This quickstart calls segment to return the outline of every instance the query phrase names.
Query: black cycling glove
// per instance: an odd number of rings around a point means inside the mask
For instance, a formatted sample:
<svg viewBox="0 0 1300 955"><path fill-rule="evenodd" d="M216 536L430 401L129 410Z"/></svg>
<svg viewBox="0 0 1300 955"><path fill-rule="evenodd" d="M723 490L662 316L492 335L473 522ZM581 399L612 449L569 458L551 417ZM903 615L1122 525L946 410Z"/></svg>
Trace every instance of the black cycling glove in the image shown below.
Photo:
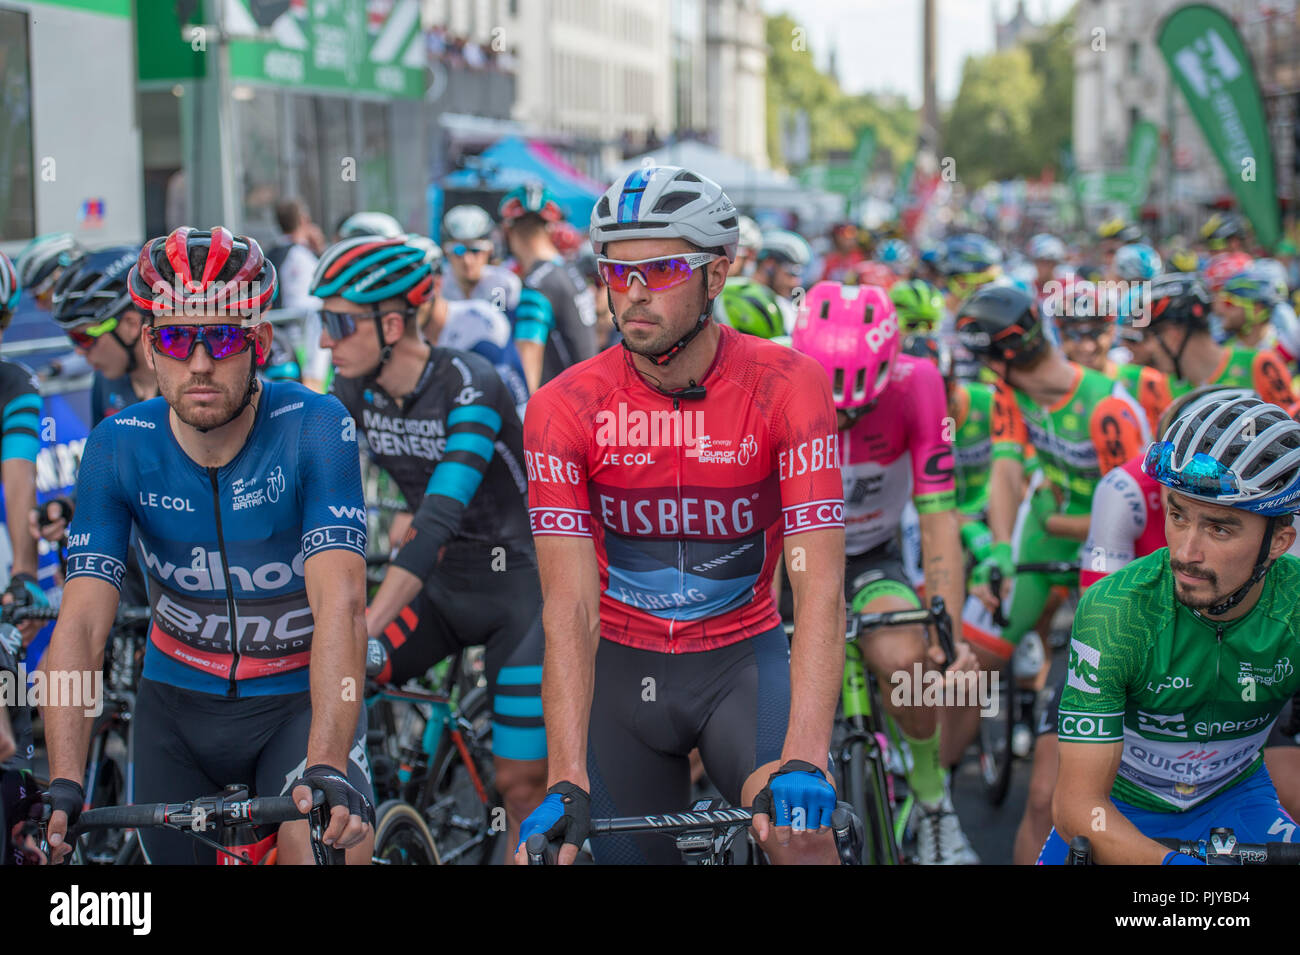
<svg viewBox="0 0 1300 955"><path fill-rule="evenodd" d="M339 806L345 807L351 815L357 815L373 826L375 822L374 808L366 797L351 784L344 773L326 764L316 764L306 769L301 778L295 782L291 789L299 785L304 785L324 794L327 809Z"/></svg>
<svg viewBox="0 0 1300 955"><path fill-rule="evenodd" d="M85 802L85 796L83 788L80 784L65 778L54 778L49 784L47 791L48 801L52 811L62 810L67 814L68 826L69 831L75 825Z"/></svg>

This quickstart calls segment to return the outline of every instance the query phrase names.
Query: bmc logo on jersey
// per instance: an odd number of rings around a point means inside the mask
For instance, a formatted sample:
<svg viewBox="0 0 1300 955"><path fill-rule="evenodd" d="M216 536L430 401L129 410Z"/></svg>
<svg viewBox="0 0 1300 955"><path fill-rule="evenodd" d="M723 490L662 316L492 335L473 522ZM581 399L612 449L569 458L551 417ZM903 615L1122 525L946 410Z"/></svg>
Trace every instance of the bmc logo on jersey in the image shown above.
<svg viewBox="0 0 1300 955"><path fill-rule="evenodd" d="M868 328L865 338L873 353L878 354L880 350L888 339L897 337L898 331L896 316L891 312L886 318L877 324Z"/></svg>

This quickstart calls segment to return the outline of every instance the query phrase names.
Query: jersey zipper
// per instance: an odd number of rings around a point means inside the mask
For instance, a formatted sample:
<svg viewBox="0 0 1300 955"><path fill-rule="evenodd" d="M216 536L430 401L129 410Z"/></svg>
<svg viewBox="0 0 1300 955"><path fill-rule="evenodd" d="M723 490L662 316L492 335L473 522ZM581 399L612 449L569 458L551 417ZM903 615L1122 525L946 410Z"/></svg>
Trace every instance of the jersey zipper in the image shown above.
<svg viewBox="0 0 1300 955"><path fill-rule="evenodd" d="M225 548L220 510L220 503L218 477L218 468L208 467L208 472L212 489L218 547L226 589L229 630L232 660L227 691L227 698L238 698L238 688L236 676L240 659L238 644L238 634L239 630L231 576L228 569L229 564Z"/></svg>

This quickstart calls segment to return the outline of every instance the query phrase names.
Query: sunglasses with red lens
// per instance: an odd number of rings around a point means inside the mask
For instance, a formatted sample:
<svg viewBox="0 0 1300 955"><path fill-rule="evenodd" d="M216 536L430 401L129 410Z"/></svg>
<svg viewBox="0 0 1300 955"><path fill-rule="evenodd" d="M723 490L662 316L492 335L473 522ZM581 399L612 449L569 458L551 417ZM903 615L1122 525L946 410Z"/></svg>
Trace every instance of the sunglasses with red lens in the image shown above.
<svg viewBox="0 0 1300 955"><path fill-rule="evenodd" d="M603 258L597 260L598 273L606 286L618 293L627 293L634 278L640 280L644 287L652 291L663 291L680 285L689 280L698 267L719 258L715 253L689 253L628 261Z"/></svg>
<svg viewBox="0 0 1300 955"><path fill-rule="evenodd" d="M197 343L201 340L214 360L223 360L242 353L255 342L256 330L235 324L213 324L209 325L178 325L156 326L151 329L151 342L155 351L175 360L184 361L190 358Z"/></svg>

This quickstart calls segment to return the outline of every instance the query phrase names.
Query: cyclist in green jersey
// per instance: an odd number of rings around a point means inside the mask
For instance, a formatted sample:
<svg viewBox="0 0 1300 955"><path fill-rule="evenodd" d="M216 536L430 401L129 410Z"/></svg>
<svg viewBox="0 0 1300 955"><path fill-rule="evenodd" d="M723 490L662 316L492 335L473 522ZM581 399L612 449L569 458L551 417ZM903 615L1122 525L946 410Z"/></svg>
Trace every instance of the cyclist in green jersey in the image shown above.
<svg viewBox="0 0 1300 955"><path fill-rule="evenodd" d="M1207 290L1196 276L1189 274L1171 274L1157 277L1124 318L1122 333L1137 362L1156 368L1169 376L1173 398L1204 384L1253 389L1265 400L1281 407L1294 417L1300 410L1300 403L1292 390L1284 362L1276 352L1217 344L1212 336L1210 323L1211 305Z"/></svg>
<svg viewBox="0 0 1300 955"><path fill-rule="evenodd" d="M1072 632L1069 677L1059 706L1060 771L1052 809L1056 825L1038 860L1048 865L1063 860L1067 841L1081 833L1091 840L1095 860L1109 864L1194 864L1199 860L1168 851L1153 838L1207 839L1212 827L1230 827L1239 842L1293 841L1297 825L1280 804L1260 752L1281 709L1300 684L1294 661L1300 653L1300 561L1285 553L1296 537L1292 516L1300 503L1300 426L1276 407L1254 397L1213 395L1196 400L1146 452L1142 470L1163 485L1168 545L1092 585L1081 600Z"/></svg>
<svg viewBox="0 0 1300 955"><path fill-rule="evenodd" d="M1117 312L1127 298L1129 287L1120 285L1120 295L1115 294L1115 285L1100 287L1095 283L1069 278L1051 287L1041 306L1050 311L1060 333L1061 349L1069 360L1100 372L1111 380L1121 382L1129 394L1138 400L1154 433L1161 416L1172 401L1167 377L1154 367L1131 363L1119 363L1110 358L1117 332Z"/></svg>
<svg viewBox="0 0 1300 955"><path fill-rule="evenodd" d="M987 584L992 567L997 566L1010 586L1008 624L1001 634L967 635L993 657L1005 660L1042 614L1052 584L1073 584L1074 575L1015 574L1016 562L1075 561L1088 531L1092 492L1105 473L1139 452L1150 433L1140 408L1123 388L1100 373L1069 361L1046 339L1040 311L1033 297L1016 287L991 285L978 290L963 303L955 319L961 343L998 375L991 427L993 448L988 513L994 541L989 556L975 569L973 593L992 611L997 605ZM1042 468L1023 503L1018 497L1025 477L1025 444L1034 446Z"/></svg>

